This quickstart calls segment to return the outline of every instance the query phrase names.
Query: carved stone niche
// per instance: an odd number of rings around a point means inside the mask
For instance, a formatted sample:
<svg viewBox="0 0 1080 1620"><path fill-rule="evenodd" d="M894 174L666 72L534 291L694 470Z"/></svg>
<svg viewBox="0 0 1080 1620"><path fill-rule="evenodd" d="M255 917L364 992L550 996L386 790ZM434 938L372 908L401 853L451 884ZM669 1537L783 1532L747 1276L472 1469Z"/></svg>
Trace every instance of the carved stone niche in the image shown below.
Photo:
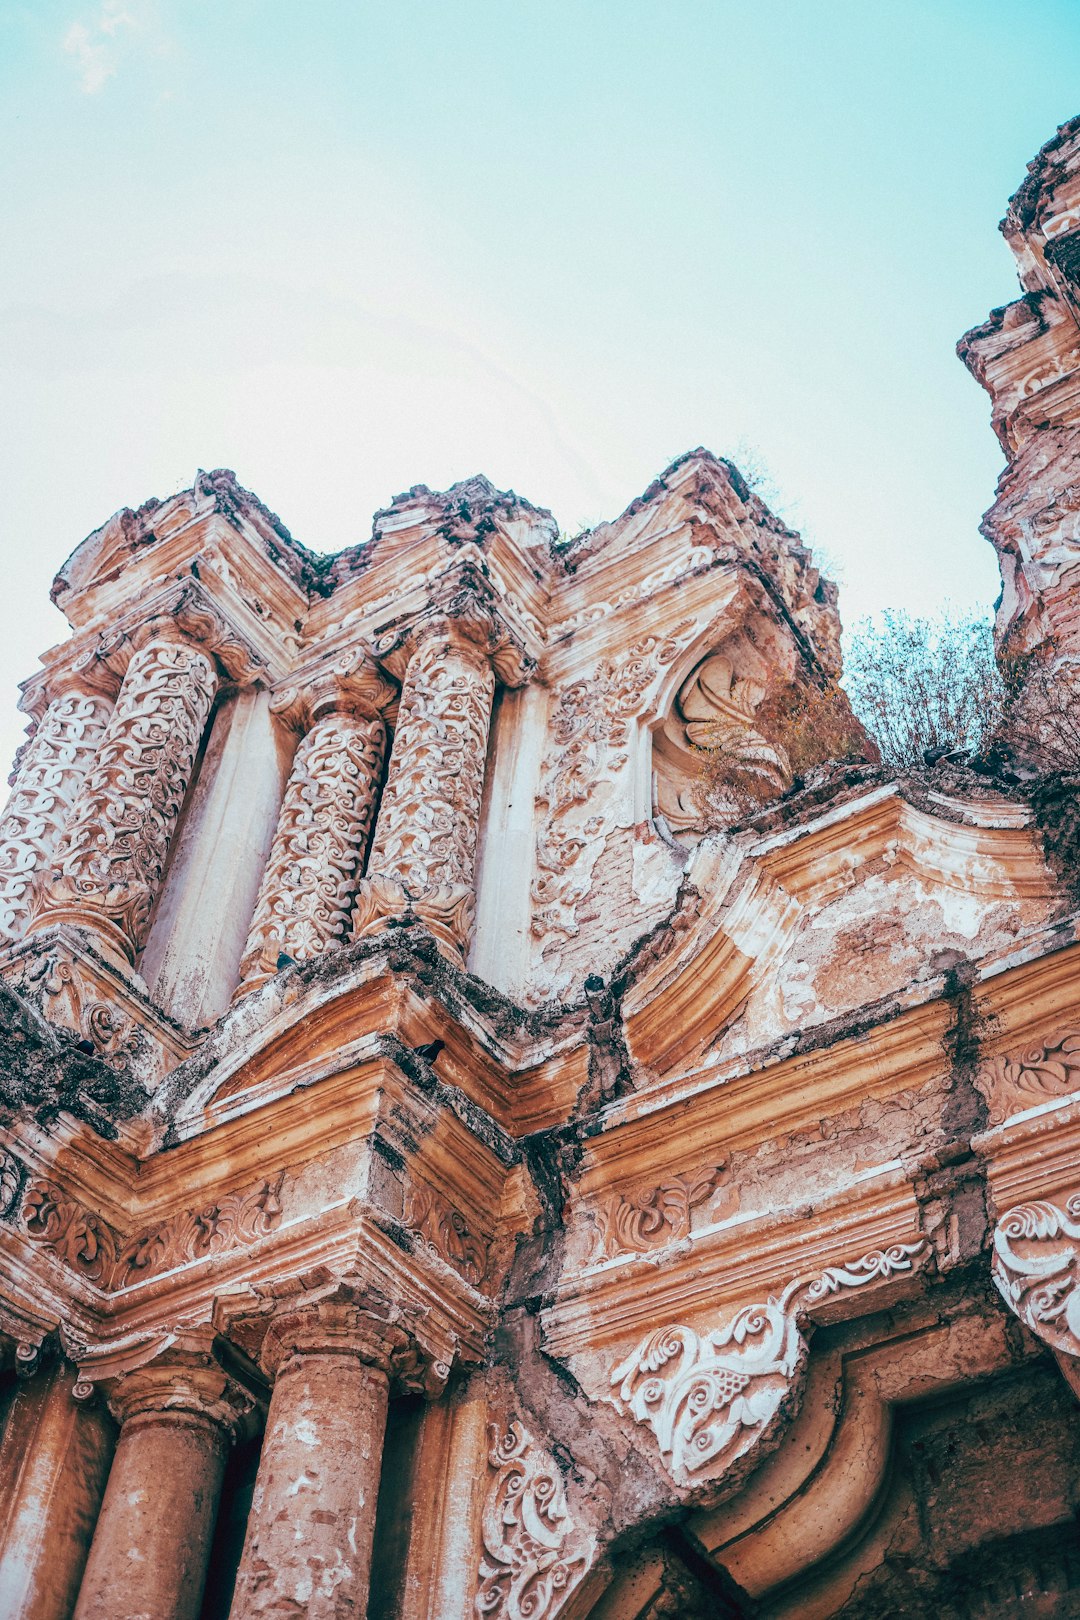
<svg viewBox="0 0 1080 1620"><path fill-rule="evenodd" d="M728 637L701 659L682 683L653 735L653 791L655 815L679 844L693 848L706 830L702 767L702 751L721 742L736 749L741 767L763 778L771 790L782 791L790 775L787 757L755 728L755 715L768 691L792 656L767 646L761 637L746 627Z"/></svg>

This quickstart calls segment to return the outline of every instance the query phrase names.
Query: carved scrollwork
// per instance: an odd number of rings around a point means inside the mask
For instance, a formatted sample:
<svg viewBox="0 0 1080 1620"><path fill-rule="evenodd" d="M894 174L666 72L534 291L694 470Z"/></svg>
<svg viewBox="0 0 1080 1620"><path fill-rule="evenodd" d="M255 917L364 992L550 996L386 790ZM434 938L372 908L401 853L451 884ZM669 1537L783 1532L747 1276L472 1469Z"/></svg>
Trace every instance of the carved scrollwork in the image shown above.
<svg viewBox="0 0 1080 1620"><path fill-rule="evenodd" d="M334 712L317 720L298 746L240 969L242 981L274 972L280 951L297 961L309 960L345 938L358 873L367 847L385 742L385 727L381 718Z"/></svg>
<svg viewBox="0 0 1080 1620"><path fill-rule="evenodd" d="M640 710L646 690L675 658L694 627L679 626L667 638L649 634L635 642L621 659L601 659L589 677L573 682L561 692L552 719L553 742L543 762L537 804L539 819L531 933L541 953L536 999L564 990L569 976L562 971L562 957L567 943L578 934L577 909L589 891L594 863L610 825L610 784L627 763L631 717Z"/></svg>
<svg viewBox="0 0 1080 1620"><path fill-rule="evenodd" d="M994 1281L1009 1306L1033 1333L1060 1353L1080 1358L1080 1192L1069 1197L1063 1210L1047 1200L1015 1206L1000 1219L995 1230L992 1269Z"/></svg>
<svg viewBox="0 0 1080 1620"><path fill-rule="evenodd" d="M117 1068L127 1068L136 1057L140 1045L139 1032L133 1019L98 998L92 985L87 982L70 952L55 947L35 954L26 960L14 982L19 992L37 1005L50 1022L64 1026L91 1042L97 1052Z"/></svg>
<svg viewBox="0 0 1080 1620"><path fill-rule="evenodd" d="M1012 1110L1032 1107L1058 1098L1080 1089L1080 1033L1068 1031L1056 1033L1044 1041L1014 1053L996 1056L980 1068L976 1081L990 1103L990 1124L1001 1123Z"/></svg>
<svg viewBox="0 0 1080 1620"><path fill-rule="evenodd" d="M35 879L45 869L61 837L81 785L103 735L112 703L101 694L68 692L53 699L32 736L21 751L13 790L0 822L0 940L17 939L30 920L31 892Z"/></svg>
<svg viewBox="0 0 1080 1620"><path fill-rule="evenodd" d="M429 1187L416 1185L409 1188L403 1223L421 1239L431 1251L454 1268L473 1286L480 1287L486 1274L488 1262L488 1248L470 1229L463 1215Z"/></svg>
<svg viewBox="0 0 1080 1620"><path fill-rule="evenodd" d="M18 1202L23 1180L23 1168L14 1155L4 1149L0 1149L0 1219L10 1215Z"/></svg>
<svg viewBox="0 0 1080 1620"><path fill-rule="evenodd" d="M724 1172L723 1164L702 1168L689 1174L673 1176L657 1185L647 1184L625 1193L613 1194L597 1210L598 1231L604 1258L611 1258L620 1253L645 1253L690 1235L692 1212L708 1201L720 1188Z"/></svg>
<svg viewBox="0 0 1080 1620"><path fill-rule="evenodd" d="M133 655L114 710L55 855L53 877L35 914L35 927L61 915L80 921L93 920L130 957L142 943L165 866L172 832L180 812L215 689L216 677L210 658L198 648L158 638Z"/></svg>
<svg viewBox="0 0 1080 1620"><path fill-rule="evenodd" d="M200 1209L184 1211L125 1239L114 1227L73 1199L55 1184L41 1178L30 1181L22 1201L21 1220L28 1237L52 1252L65 1265L108 1292L128 1287L155 1274L251 1244L276 1229L282 1217L283 1172L273 1181L264 1181L242 1192L226 1194L219 1202Z"/></svg>
<svg viewBox="0 0 1080 1620"><path fill-rule="evenodd" d="M588 1570L594 1542L574 1526L567 1505L564 1483L555 1461L536 1441L519 1419L513 1418L504 1427L489 1425L489 1465L494 1474L485 1497L482 1526L484 1552L480 1564L480 1582L475 1607L480 1616L503 1616L508 1620L551 1620Z"/></svg>
<svg viewBox="0 0 1080 1620"><path fill-rule="evenodd" d="M369 860L368 877L392 885L385 895L369 881L362 885L357 899L355 930L359 936L381 925L384 897L399 914L407 900L433 931L456 949L463 948L471 932L474 908L474 871L495 675L485 649L461 635L450 623L430 622L418 639L404 678L389 771Z"/></svg>
<svg viewBox="0 0 1080 1620"><path fill-rule="evenodd" d="M702 1334L687 1326L675 1325L654 1330L610 1373L610 1404L653 1432L666 1470L677 1484L686 1486L718 1477L758 1442L785 1402L792 1398L807 1348L798 1324L800 1312L843 1289L856 1288L912 1269L913 1260L927 1248L924 1238L913 1244L898 1244L825 1271L811 1280L797 1279L777 1298L743 1308L727 1326Z"/></svg>

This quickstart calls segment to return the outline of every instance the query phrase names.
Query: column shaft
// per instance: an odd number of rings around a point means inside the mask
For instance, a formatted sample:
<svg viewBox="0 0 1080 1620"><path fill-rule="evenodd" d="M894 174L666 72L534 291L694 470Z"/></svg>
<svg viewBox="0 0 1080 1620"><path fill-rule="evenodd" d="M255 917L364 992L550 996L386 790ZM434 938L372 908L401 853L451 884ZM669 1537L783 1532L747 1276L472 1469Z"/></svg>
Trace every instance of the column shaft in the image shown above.
<svg viewBox="0 0 1080 1620"><path fill-rule="evenodd" d="M171 837L181 809L217 683L213 661L198 647L159 637L133 654L114 710L54 858L52 878L35 911L32 929L63 919L93 931L115 958L133 960L145 937L153 905L163 875Z"/></svg>
<svg viewBox="0 0 1080 1620"><path fill-rule="evenodd" d="M334 1353L304 1350L282 1364L275 1379L253 1501L230 1620L289 1614L312 1620L364 1620L367 1609L372 1547L388 1398L387 1374L344 1350Z"/></svg>
<svg viewBox="0 0 1080 1620"><path fill-rule="evenodd" d="M104 732L112 704L103 694L69 691L54 697L21 754L10 798L0 820L0 944L20 937L30 918L32 885L39 874L46 871Z"/></svg>
<svg viewBox="0 0 1080 1620"><path fill-rule="evenodd" d="M0 1613L8 1620L68 1620L78 1591L109 1466L114 1429L106 1413L77 1404L70 1395L75 1376L71 1369L57 1366L22 1385L15 1394L0 1446Z"/></svg>
<svg viewBox="0 0 1080 1620"><path fill-rule="evenodd" d="M385 725L381 718L349 712L332 712L315 721L299 745L283 800L276 831L241 964L241 983L249 984L273 973L281 951L299 962L310 959L346 937L349 916L370 833L385 743Z"/></svg>
<svg viewBox="0 0 1080 1620"><path fill-rule="evenodd" d="M459 955L463 955L471 936L475 906L475 866L495 677L488 652L462 635L452 622L438 621L424 629L406 668L388 776L368 866L368 883L358 900L355 921L357 935L379 926L390 909L387 891L404 891L417 915Z"/></svg>
<svg viewBox="0 0 1080 1620"><path fill-rule="evenodd" d="M228 1434L219 1422L194 1412L174 1410L134 1415L123 1424L73 1620L198 1620L228 1445Z"/></svg>

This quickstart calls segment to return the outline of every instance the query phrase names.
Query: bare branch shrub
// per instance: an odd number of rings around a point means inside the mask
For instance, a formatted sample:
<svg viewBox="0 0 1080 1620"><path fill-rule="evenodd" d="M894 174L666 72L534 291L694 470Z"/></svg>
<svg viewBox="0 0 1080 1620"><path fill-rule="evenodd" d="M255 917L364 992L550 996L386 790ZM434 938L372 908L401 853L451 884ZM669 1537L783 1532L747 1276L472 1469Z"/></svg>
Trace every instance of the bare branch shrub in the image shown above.
<svg viewBox="0 0 1080 1620"><path fill-rule="evenodd" d="M1051 666L1052 645L1039 660L1015 659L1006 666L1004 680L1007 696L1004 723L996 739L997 751L1017 764L1041 772L1072 774L1080 772L1080 663L1070 660Z"/></svg>
<svg viewBox="0 0 1080 1620"><path fill-rule="evenodd" d="M781 795L790 781L825 763L875 760L876 751L853 713L847 696L835 682L827 679L820 685L806 681L771 692L754 713L754 730L737 733L718 725L702 754L703 794L708 824L714 827L727 826Z"/></svg>
<svg viewBox="0 0 1080 1620"><path fill-rule="evenodd" d="M975 615L958 615L948 610L932 620L893 611L885 612L879 622L865 621L853 632L845 660L845 683L854 710L878 743L883 764L892 771L906 771L924 766L927 754L967 749L980 754L1004 724L1009 696L995 662L991 623Z"/></svg>

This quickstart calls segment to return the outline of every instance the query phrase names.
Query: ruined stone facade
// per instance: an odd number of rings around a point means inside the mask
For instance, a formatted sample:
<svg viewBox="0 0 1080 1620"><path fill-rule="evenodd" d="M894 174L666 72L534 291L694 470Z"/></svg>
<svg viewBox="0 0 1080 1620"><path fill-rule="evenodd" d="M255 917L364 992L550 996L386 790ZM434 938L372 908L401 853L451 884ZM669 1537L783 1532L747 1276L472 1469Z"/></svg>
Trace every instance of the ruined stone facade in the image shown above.
<svg viewBox="0 0 1080 1620"><path fill-rule="evenodd" d="M0 828L4 1104L0 1122L0 1341L6 1370L0 1476L0 1613L12 1620L330 1620L656 1620L660 1618L1080 1615L1080 885L1020 783L945 760L901 781L855 765L798 782L754 725L765 697L840 670L837 598L802 546L724 461L698 450L678 460L618 519L565 544L548 514L478 478L438 495L418 485L377 516L371 542L328 559L310 554L227 472L113 518L78 547L54 585L73 632L23 687L31 727ZM963 341L1010 460L986 529L1003 563L1000 644L1061 661L1080 657L1080 120L1038 156L1005 221L1025 292ZM780 796L736 831L707 830L695 751L715 731L742 736Z"/></svg>

